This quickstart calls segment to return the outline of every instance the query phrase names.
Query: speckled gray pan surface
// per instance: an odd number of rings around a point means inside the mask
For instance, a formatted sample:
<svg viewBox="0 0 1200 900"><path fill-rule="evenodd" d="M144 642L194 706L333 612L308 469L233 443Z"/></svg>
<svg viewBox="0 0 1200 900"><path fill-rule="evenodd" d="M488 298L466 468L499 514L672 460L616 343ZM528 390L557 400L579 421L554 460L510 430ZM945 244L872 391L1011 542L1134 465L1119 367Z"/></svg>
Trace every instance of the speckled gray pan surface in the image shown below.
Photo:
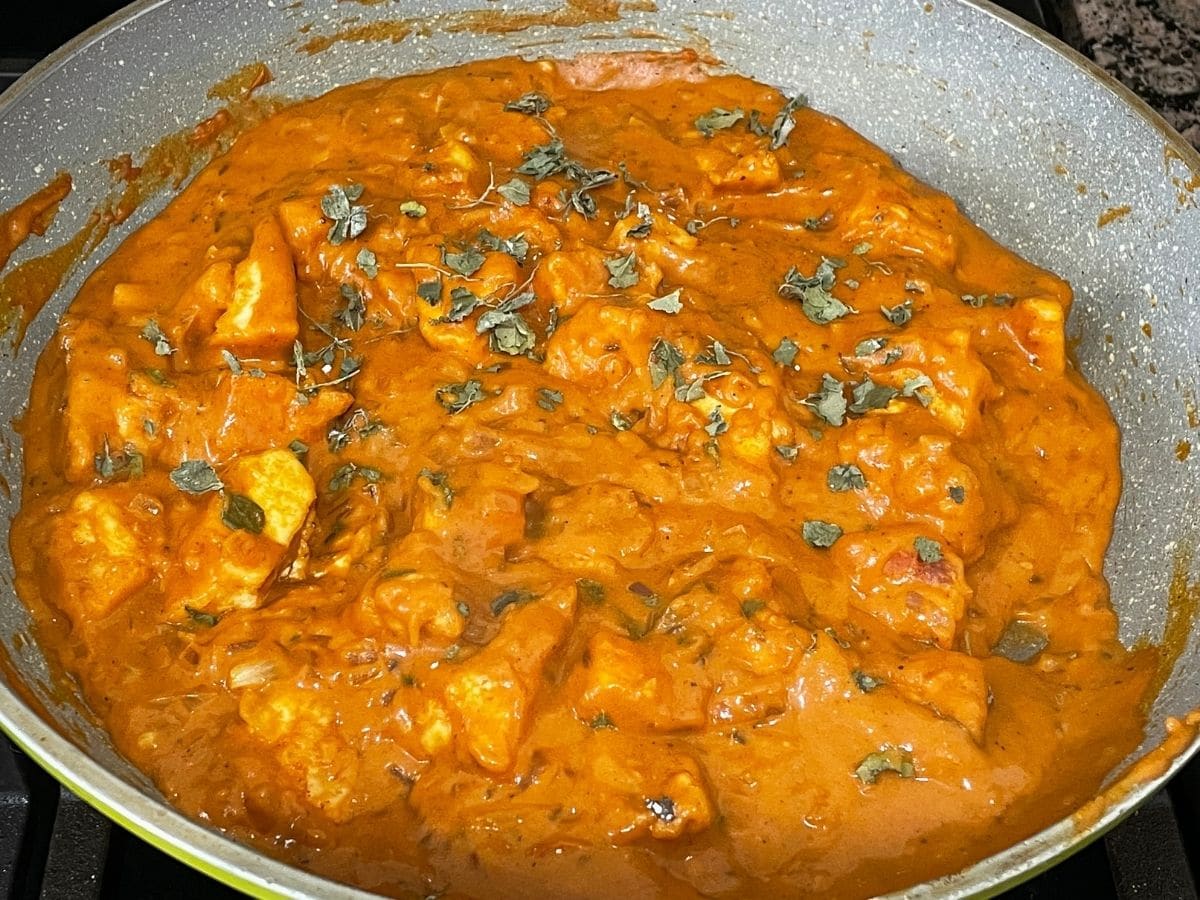
<svg viewBox="0 0 1200 900"><path fill-rule="evenodd" d="M660 0L658 12L626 12L621 22L490 35L439 31L437 14L483 6L494 12L530 6L463 0L434 4L395 2L368 6L327 0L179 0L135 5L18 83L0 102L0 209L9 207L65 168L77 185L45 240L32 240L15 259L38 253L71 235L110 186L103 159L139 149L213 111L206 88L250 61L265 60L276 77L268 91L297 98L365 77L402 73L510 53L565 56L581 50L653 49L705 44L730 67L791 91L799 90L885 148L913 173L955 196L967 213L1001 241L1073 282L1078 299L1069 325L1083 370L1107 397L1123 430L1124 495L1107 569L1125 640L1162 635L1168 584L1177 548L1192 545L1200 528L1200 459L1177 461L1176 443L1200 439L1187 410L1195 407L1200 376L1200 191L1186 191L1200 158L1128 104L1128 96L995 12L961 0L889 0L877 2L726 0ZM5 687L0 687L0 723L78 791L157 842L251 890L331 896L333 885L261 857L170 811L144 779L112 753L102 733L64 707L50 703L71 741L44 724ZM23 346L0 365L0 421L7 422L26 404L33 363L81 280L123 237L166 203L166 192L146 204L72 276L34 323ZM999 885L1049 861L1085 837L1064 823L978 866L912 893L956 897ZM20 492L0 500L0 637L33 692L48 699L44 662L26 637L27 617L12 591L6 529ZM400 42L340 43L316 57L298 51L300 44L347 21L429 16L430 34ZM1162 718L1200 707L1200 642L1195 633L1156 705L1144 748L1162 739ZM20 441L6 424L0 473L11 485L20 485ZM1149 792L1149 785L1109 811L1093 834ZM1106 211L1126 205L1131 211L1102 228L1097 223Z"/></svg>

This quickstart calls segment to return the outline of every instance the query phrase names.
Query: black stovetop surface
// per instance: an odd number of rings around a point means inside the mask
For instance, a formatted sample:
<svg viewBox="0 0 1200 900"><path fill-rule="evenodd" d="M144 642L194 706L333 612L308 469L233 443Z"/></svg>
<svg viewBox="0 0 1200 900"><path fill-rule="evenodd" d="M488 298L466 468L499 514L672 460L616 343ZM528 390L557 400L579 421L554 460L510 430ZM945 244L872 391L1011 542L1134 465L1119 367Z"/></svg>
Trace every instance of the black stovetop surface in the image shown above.
<svg viewBox="0 0 1200 900"><path fill-rule="evenodd" d="M178 862L113 824L51 779L7 740L0 739L0 897L69 900L89 898L172 898L176 900L222 900L238 894ZM1196 876L1200 874L1200 759L1186 767L1175 780L1109 834L1048 871L1003 895L1004 900L1032 900L1069 897L1129 900L1197 900ZM0 30L0 91L51 50L123 4L123 0L94 0L77 4L22 4L4 12L5 27ZM1050 6L1042 0L1001 0L1000 4L1057 35L1061 27Z"/></svg>

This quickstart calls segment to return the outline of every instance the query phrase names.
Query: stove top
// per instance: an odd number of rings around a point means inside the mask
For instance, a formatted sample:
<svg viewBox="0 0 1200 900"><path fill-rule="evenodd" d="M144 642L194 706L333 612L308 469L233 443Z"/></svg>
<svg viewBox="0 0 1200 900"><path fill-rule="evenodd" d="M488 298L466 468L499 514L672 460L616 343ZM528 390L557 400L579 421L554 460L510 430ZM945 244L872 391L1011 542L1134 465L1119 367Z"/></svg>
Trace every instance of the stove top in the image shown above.
<svg viewBox="0 0 1200 900"><path fill-rule="evenodd" d="M91 900L95 898L172 898L176 900L226 900L240 895L166 855L112 823L54 781L17 748L0 737L0 896L17 900ZM1003 900L1036 900L1076 896L1105 900L1198 900L1195 875L1200 875L1200 757L1121 825L1052 869L1002 895ZM49 17L41 4L20 4L5 12L6 28L0 32L0 91L64 41L125 4L126 0L93 0L86 4L69 4ZM1103 55L1113 43L1094 30L1096 8L1109 0L1000 0L1000 5L1109 62ZM1180 99L1145 90L1146 98L1169 114ZM1123 57L1114 69L1123 74L1131 61ZM1154 0L1139 0L1135 7L1155 6ZM1135 91L1144 85L1131 77Z"/></svg>

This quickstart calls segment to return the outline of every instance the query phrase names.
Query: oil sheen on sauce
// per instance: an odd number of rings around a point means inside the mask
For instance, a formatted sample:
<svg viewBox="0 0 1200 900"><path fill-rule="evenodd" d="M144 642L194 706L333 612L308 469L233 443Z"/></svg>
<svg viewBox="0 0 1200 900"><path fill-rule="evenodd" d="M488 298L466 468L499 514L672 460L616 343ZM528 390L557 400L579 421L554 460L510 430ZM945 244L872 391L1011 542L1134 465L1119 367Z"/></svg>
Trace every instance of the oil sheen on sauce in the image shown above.
<svg viewBox="0 0 1200 900"><path fill-rule="evenodd" d="M713 75L687 56L597 56L567 62L502 60L344 88L284 110L247 132L89 278L40 362L27 423L24 504L12 536L21 593L38 617L40 640L75 677L119 748L182 810L287 861L382 893L482 897L554 890L566 896L867 896L953 871L1072 813L1142 738L1142 704L1158 652L1122 649L1100 569L1120 488L1115 422L1063 350L1069 286L1003 249L848 127L741 76Z"/></svg>

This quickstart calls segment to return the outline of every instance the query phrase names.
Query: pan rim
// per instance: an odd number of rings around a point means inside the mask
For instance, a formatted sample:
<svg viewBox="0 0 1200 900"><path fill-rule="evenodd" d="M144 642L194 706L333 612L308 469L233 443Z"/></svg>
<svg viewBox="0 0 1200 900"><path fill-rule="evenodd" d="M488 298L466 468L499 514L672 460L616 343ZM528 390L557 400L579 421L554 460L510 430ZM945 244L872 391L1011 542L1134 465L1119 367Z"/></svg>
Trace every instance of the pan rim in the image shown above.
<svg viewBox="0 0 1200 900"><path fill-rule="evenodd" d="M374 895L288 864L183 815L164 799L154 798L101 765L42 718L7 683L0 683L0 729L51 776L110 819L178 860L251 896L268 898L288 896L366 898ZM1105 834L1177 773L1200 749L1199 736L1156 778L1139 784L1110 806L1087 828L1075 828L1070 815L1027 838L954 873L886 896L990 897L1029 879ZM1113 76L1062 41L988 0L943 0L990 17L1078 69L1153 130L1187 170L1200 177L1200 154L1160 114ZM179 0L134 0L50 53L0 95L0 121L22 99L78 54L149 12Z"/></svg>

